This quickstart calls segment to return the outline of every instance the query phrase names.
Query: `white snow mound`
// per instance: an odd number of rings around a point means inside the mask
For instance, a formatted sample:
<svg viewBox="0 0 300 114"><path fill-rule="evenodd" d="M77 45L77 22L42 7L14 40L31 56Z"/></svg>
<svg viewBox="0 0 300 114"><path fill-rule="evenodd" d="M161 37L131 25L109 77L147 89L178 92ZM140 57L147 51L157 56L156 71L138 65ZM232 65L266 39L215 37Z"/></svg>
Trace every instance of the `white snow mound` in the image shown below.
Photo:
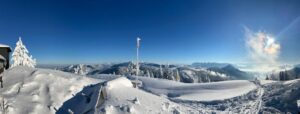
<svg viewBox="0 0 300 114"><path fill-rule="evenodd" d="M257 86L253 83L249 81L245 80L240 80L224 81L220 82L204 83L184 83L167 80L156 79L154 78L149 78L142 77L138 79L142 80L143 84L143 85L146 90L158 95L164 95L169 97L170 98L178 100L197 101L210 101L223 100L232 98L244 95L255 89L257 89Z"/></svg>
<svg viewBox="0 0 300 114"><path fill-rule="evenodd" d="M108 89L106 89L107 91L107 97L105 101L95 112L101 114L130 114L128 113L135 114L160 114L158 113L165 114L179 114L180 112L188 114L189 113L197 113L197 111L188 107L175 103L171 101L164 97L158 96L151 93L149 93L141 89L135 88L132 87L131 81L124 77L121 77L114 80L108 81L106 85Z"/></svg>
<svg viewBox="0 0 300 114"><path fill-rule="evenodd" d="M117 78L107 82L106 82L105 86L106 84L107 89L110 89L120 87L122 86L127 87L133 87L132 83L131 82L131 81L124 77L119 77L121 78Z"/></svg>
<svg viewBox="0 0 300 114"><path fill-rule="evenodd" d="M83 87L92 84L94 84L101 81L100 80L79 76L73 74L56 71L52 70L38 69L23 67L18 66L10 69L5 72L3 78L4 84L4 88L0 88L0 100L4 99L8 106L8 108L5 113L10 114L54 114L58 108L60 108L64 102L72 97L72 94L75 94L82 90Z"/></svg>

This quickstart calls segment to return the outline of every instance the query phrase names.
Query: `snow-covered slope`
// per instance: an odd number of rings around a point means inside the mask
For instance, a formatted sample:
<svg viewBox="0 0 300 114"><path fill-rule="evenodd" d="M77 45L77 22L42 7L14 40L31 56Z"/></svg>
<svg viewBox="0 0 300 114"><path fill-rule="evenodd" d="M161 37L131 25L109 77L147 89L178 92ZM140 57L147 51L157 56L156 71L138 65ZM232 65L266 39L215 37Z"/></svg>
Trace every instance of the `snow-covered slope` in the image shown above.
<svg viewBox="0 0 300 114"><path fill-rule="evenodd" d="M245 80L239 80L227 81L208 83L191 83L193 84L177 82L173 81L157 79L153 78L147 78L141 77L140 80L142 80L144 87L146 90L158 95L165 95L175 100L202 101L210 101L223 100L233 98L235 97L244 95L257 88L257 86L253 83L249 81Z"/></svg>
<svg viewBox="0 0 300 114"><path fill-rule="evenodd" d="M261 104L261 96L263 95L263 91L258 86L251 82L239 80L235 81L216 82L201 84L187 84L168 80L143 77L139 77L144 86L144 90L142 89L133 88L130 80L125 77L115 77L115 79L99 84L87 87L77 94L72 98L64 103L58 114L63 114L68 112L68 109L75 113L82 113L91 114L95 113L120 114L126 114L130 113L135 114L140 114L144 113L149 114L156 114L160 113L167 114L192 113L196 114L223 113L230 113L237 114L246 112L246 114L251 114L256 113L259 111ZM105 91L104 98L100 93ZM99 100L100 98L105 99L105 101ZM129 79L134 79L134 77L129 77ZM96 104L100 102L100 105Z"/></svg>
<svg viewBox="0 0 300 114"><path fill-rule="evenodd" d="M5 113L12 114L64 114L72 112L79 114L87 113L85 114L101 113L114 114L125 113L123 114L132 113L140 114L145 113L149 114L166 113L172 114L175 113L185 113L198 112L195 110L171 101L167 98L158 96L147 92L141 89L137 89L132 87L131 81L124 77L119 78L115 76L116 79L111 80L104 83L103 80L89 78L59 71L40 69L35 69L24 67L15 67L5 72L4 77L4 88L0 89L0 100L4 99L5 103L8 107L5 111ZM106 90L107 96L105 99L104 104L97 106L101 90ZM1 109L0 113L2 113Z"/></svg>
<svg viewBox="0 0 300 114"><path fill-rule="evenodd" d="M65 110L64 113L57 113L61 114L67 113L68 109L72 110L72 112L82 114L82 113L91 114L93 113L100 114L104 113L109 114L138 114L142 113L153 114L162 113L166 114L171 113L183 113L208 114L212 113L221 114L241 114L274 113L294 112L292 111L297 109L296 100L299 99L299 80L296 80L284 82L276 82L264 83L261 85L257 82L253 82L241 80L196 84L189 84L166 80L143 77L139 77L143 84L144 91L141 89L133 88L130 80L124 77L119 77L115 76L115 79L95 85L87 87L72 98L64 103L61 110ZM100 90L105 92L106 97L102 97L105 101L99 105L95 101L99 100ZM134 79L134 77L130 77L130 79Z"/></svg>
<svg viewBox="0 0 300 114"><path fill-rule="evenodd" d="M300 110L297 105L297 100L299 100L300 98L300 79L295 79L297 80L283 81L274 81L263 86L265 93L262 98L262 99L264 102L263 108L261 110L262 113L289 113L287 112L294 114L298 113Z"/></svg>
<svg viewBox="0 0 300 114"><path fill-rule="evenodd" d="M133 76L126 77L115 75L100 75L93 77L99 79L94 79L69 73L59 71L42 69L36 69L25 67L15 67L4 72L4 88L0 88L0 114L68 114L72 113L77 114L133 114L177 114L181 113L186 114L194 113L207 114L214 113L219 114L228 113L237 114L276 113L297 112L297 102L300 98L300 80L282 81L256 81L238 80L204 83L184 83L163 79L144 77L137 78L141 81L143 86L140 88L134 88L132 82L137 77ZM5 105L3 109L3 101Z"/></svg>
<svg viewBox="0 0 300 114"><path fill-rule="evenodd" d="M126 78L122 77L115 80L111 81L107 83L107 91L108 97L104 104L99 108L99 112L104 112L108 114L132 113L135 114L156 114L160 113L167 114L171 114L188 113L196 112L196 110L180 105L171 101L166 98L154 95L150 93L144 91L140 89L134 88L133 87L130 80Z"/></svg>
<svg viewBox="0 0 300 114"><path fill-rule="evenodd" d="M130 114L157 114L161 113L166 114L193 113L197 113L198 111L194 109L181 105L171 101L164 97L161 97L133 87L132 82L125 77L121 77L99 84L87 87L77 94L72 98L64 103L64 105L58 110L57 114L65 114L69 112L73 112L76 114Z"/></svg>
<svg viewBox="0 0 300 114"><path fill-rule="evenodd" d="M83 87L92 84L97 83L102 81L97 79L88 78L72 74L59 71L40 69L36 69L25 67L15 67L6 71L3 78L4 84L4 88L0 88L0 99L2 103L3 99L5 103L8 107L5 112L11 114L52 114L56 112L56 110L62 106L63 102L73 97L72 94L76 94L77 92L81 91ZM0 113L4 110L2 109Z"/></svg>

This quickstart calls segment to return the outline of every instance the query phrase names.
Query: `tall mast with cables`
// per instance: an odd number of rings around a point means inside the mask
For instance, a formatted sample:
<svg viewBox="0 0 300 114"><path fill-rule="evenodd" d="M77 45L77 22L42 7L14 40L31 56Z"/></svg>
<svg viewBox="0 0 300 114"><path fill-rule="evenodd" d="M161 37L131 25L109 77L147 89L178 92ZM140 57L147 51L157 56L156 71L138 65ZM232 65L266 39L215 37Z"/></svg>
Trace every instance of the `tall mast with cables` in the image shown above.
<svg viewBox="0 0 300 114"><path fill-rule="evenodd" d="M137 58L136 63L136 76L140 75L139 74L139 54L140 40L141 40L138 36L137 38L137 56L136 60Z"/></svg>

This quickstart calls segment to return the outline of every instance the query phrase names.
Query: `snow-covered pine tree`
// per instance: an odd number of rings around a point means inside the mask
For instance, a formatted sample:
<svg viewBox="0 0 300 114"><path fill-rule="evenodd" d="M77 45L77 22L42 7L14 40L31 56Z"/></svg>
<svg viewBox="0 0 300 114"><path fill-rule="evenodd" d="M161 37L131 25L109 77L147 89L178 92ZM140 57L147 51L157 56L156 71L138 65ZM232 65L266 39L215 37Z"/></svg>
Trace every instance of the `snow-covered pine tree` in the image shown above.
<svg viewBox="0 0 300 114"><path fill-rule="evenodd" d="M268 74L267 76L266 74L266 79L264 80L269 80Z"/></svg>
<svg viewBox="0 0 300 114"><path fill-rule="evenodd" d="M153 71L149 71L150 73L150 77L153 78L154 78L154 76Z"/></svg>
<svg viewBox="0 0 300 114"><path fill-rule="evenodd" d="M169 69L167 69L167 79L171 80L175 80L174 73L174 71Z"/></svg>
<svg viewBox="0 0 300 114"><path fill-rule="evenodd" d="M151 77L150 74L149 70L147 70L147 77L151 78L149 77Z"/></svg>
<svg viewBox="0 0 300 114"><path fill-rule="evenodd" d="M74 68L74 74L78 74L79 72L79 67L77 66L75 67Z"/></svg>
<svg viewBox="0 0 300 114"><path fill-rule="evenodd" d="M128 72L128 75L132 75L134 71L134 65L132 61L130 61L127 68L128 70L127 74Z"/></svg>
<svg viewBox="0 0 300 114"><path fill-rule="evenodd" d="M202 77L200 77L202 76L198 77L198 83L202 83Z"/></svg>
<svg viewBox="0 0 300 114"><path fill-rule="evenodd" d="M80 75L84 75L85 73L85 69L83 64L81 64L77 65L74 69L74 73Z"/></svg>
<svg viewBox="0 0 300 114"><path fill-rule="evenodd" d="M29 57L29 52L23 43L21 39L21 37L19 37L19 39L17 43L16 42L16 46L13 53L12 54L12 60L13 62L12 67L19 66L25 66L34 68L36 65L36 59L32 59L34 58L30 55Z"/></svg>
<svg viewBox="0 0 300 114"><path fill-rule="evenodd" d="M209 84L211 81L209 75L206 75L206 77Z"/></svg>
<svg viewBox="0 0 300 114"><path fill-rule="evenodd" d="M79 64L79 73L78 71L79 75L84 75L85 71L84 65L83 64Z"/></svg>

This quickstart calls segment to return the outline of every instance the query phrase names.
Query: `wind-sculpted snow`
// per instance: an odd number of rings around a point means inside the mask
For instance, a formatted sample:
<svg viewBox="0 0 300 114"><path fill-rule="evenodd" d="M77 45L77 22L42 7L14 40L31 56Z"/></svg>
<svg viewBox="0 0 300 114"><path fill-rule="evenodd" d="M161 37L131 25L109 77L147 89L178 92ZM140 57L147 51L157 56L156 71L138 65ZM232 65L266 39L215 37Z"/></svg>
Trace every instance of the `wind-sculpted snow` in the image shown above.
<svg viewBox="0 0 300 114"><path fill-rule="evenodd" d="M228 99L247 94L249 92L257 88L257 86L251 82L246 80L241 80L227 81L208 83L200 83L202 84L196 83L190 84L171 81L167 80L163 80L147 78L139 78L143 83L145 89L155 94L160 95L162 94L172 98L173 99L181 100L196 101L210 101L223 100Z"/></svg>
<svg viewBox="0 0 300 114"><path fill-rule="evenodd" d="M122 77L111 81L108 81L105 88L107 92L107 98L103 105L97 110L98 113L113 114L130 114L128 113L135 114L160 114L158 113L165 114L178 114L182 113L184 114L197 113L198 111L171 101L164 97L157 96L137 88L133 88L131 84L130 86L131 81L126 78Z"/></svg>
<svg viewBox="0 0 300 114"><path fill-rule="evenodd" d="M7 103L8 107L5 113L10 114L30 114L28 113L37 114L52 114L56 112L56 111L63 103L65 101L72 97L72 94L78 93L85 86L99 82L102 80L88 78L72 74L59 71L50 70L36 69L25 67L15 67L8 70L4 73L3 82L4 80L4 88L0 88L0 100L4 99Z"/></svg>
<svg viewBox="0 0 300 114"><path fill-rule="evenodd" d="M58 110L57 114L65 114L71 112L75 114L133 114L156 114L161 113L166 114L195 113L199 112L195 109L194 109L181 105L171 101L164 97L157 96L137 88L133 88L131 81L124 77L120 77L115 79L104 82L99 84L88 86L86 87L72 98L66 101L62 107ZM103 102L100 100L106 100Z"/></svg>
<svg viewBox="0 0 300 114"><path fill-rule="evenodd" d="M78 92L75 96L68 100L64 102L64 104L60 107L56 113L57 114L67 114L71 112L75 113L76 114L92 114L96 113L95 110L96 110L96 106L98 102L99 94L100 96L99 92L101 91L102 85L100 84L95 84L97 85L92 85L84 87L82 90L83 91Z"/></svg>
<svg viewBox="0 0 300 114"><path fill-rule="evenodd" d="M25 67L15 67L4 72L4 88L0 88L0 105L4 104L4 108L0 108L0 114L73 114L156 114L246 114L269 113L297 113L297 102L300 98L300 80L282 81L257 81L238 80L204 83L183 83L165 79L142 77L137 78L141 84L141 88L134 88L133 84L136 80L136 76L108 75L93 75L94 79L69 73L65 73L60 71L40 69L36 69Z"/></svg>
<svg viewBox="0 0 300 114"><path fill-rule="evenodd" d="M297 106L297 100L299 100L300 98L300 79L296 79L298 80L283 81L279 81L268 84L263 86L265 90L265 94L263 95L264 107L262 111L260 112L263 112L268 113L266 112L273 113L287 113L289 112L293 114L297 114L299 110Z"/></svg>

